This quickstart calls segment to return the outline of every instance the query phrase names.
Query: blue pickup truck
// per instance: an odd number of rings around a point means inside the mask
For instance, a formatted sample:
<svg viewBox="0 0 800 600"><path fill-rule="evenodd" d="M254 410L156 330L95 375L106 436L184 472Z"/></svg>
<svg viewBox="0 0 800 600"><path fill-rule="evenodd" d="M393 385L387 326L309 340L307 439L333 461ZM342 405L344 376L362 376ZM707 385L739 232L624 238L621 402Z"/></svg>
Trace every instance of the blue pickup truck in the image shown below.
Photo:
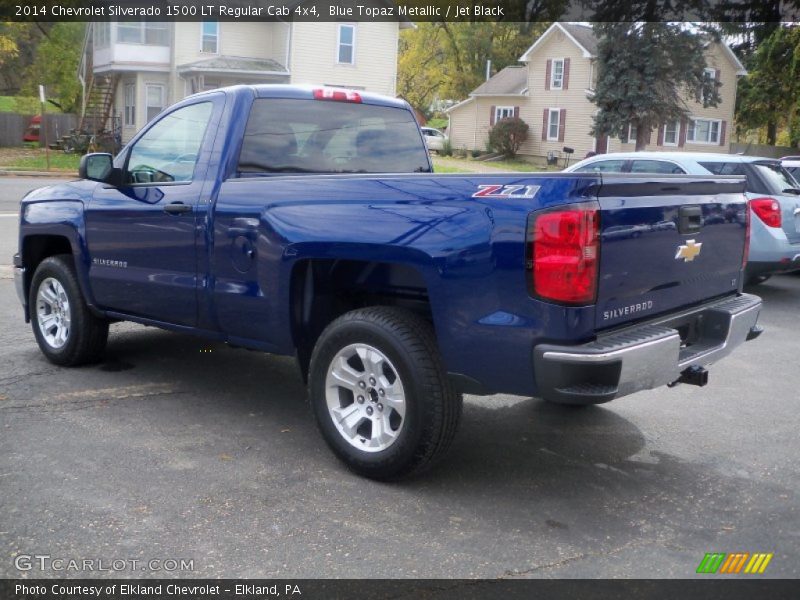
<svg viewBox="0 0 800 600"><path fill-rule="evenodd" d="M453 439L461 414L462 394L512 393L568 404L598 404L642 390L675 383L706 384L708 366L758 334L759 297L742 293L742 271L747 253L749 219L742 177L532 173L435 175L413 113L404 101L350 90L266 85L233 87L196 94L162 112L117 155L91 154L81 159L80 180L33 191L21 203L19 252L14 258L17 290L41 351L55 364L70 366L101 360L110 322L126 320L194 334L246 348L295 357L308 386L312 412L328 445L351 469L370 478L395 479L425 467L444 452Z"/></svg>

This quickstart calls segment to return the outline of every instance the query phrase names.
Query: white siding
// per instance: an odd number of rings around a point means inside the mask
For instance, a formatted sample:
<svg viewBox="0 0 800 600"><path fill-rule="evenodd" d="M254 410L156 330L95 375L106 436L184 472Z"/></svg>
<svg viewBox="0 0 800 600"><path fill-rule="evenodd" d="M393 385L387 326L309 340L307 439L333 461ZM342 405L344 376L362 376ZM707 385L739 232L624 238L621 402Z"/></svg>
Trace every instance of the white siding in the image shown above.
<svg viewBox="0 0 800 600"><path fill-rule="evenodd" d="M175 24L175 42L174 49L176 66L214 57L218 55L276 60L280 65L285 65L286 47L286 33L289 25L281 23L243 22L219 22L218 54L201 52L201 22L179 22Z"/></svg>
<svg viewBox="0 0 800 600"><path fill-rule="evenodd" d="M574 158L582 158L588 152L594 149L594 139L589 133L596 108L586 96L586 90L590 88L591 60L582 56L582 51L569 40L560 30L556 29L542 45L532 54L528 67L529 102L522 108L520 115L530 126L528 141L521 148L521 153L530 155L545 156L550 151L561 152L564 146L575 149ZM542 141L543 111L550 108L566 109L566 118L563 141ZM547 90L545 83L548 59L563 59L570 58L568 89Z"/></svg>
<svg viewBox="0 0 800 600"><path fill-rule="evenodd" d="M352 87L392 96L396 94L397 57L399 26L397 22L361 22L355 24L355 64L337 64L338 22L295 22L293 27L290 71L292 84L317 84Z"/></svg>
<svg viewBox="0 0 800 600"><path fill-rule="evenodd" d="M544 156L550 151L560 152L566 146L574 149L573 159L580 159L595 148L595 139L589 133L596 107L585 94L590 87L593 68L591 59L583 57L582 52L557 28L531 56L528 65L528 96L515 100L505 97L480 97L450 112L451 125L449 133L454 148L485 149L492 105L519 105L521 118L530 125L528 140L523 144L520 153L525 155ZM717 107L703 108L701 104L689 102L692 116L722 120L726 123L724 145L687 143L682 147L657 145L658 131L653 131L648 149L720 152L727 152L732 131L737 81L736 68L727 57L719 44L709 47L707 58L709 66L720 70L721 102ZM545 110L551 108L566 109L565 135L563 142L542 140L543 115ZM568 90L546 89L547 60L570 58ZM634 144L624 144L618 139L609 139L608 152L633 151Z"/></svg>

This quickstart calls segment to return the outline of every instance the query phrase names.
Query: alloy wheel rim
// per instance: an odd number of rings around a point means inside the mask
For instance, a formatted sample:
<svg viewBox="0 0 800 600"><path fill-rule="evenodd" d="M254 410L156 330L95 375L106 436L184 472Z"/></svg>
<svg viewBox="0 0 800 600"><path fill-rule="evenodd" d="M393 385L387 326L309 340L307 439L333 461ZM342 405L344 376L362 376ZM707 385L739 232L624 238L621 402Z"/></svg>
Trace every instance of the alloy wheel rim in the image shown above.
<svg viewBox="0 0 800 600"><path fill-rule="evenodd" d="M386 450L396 442L405 424L407 403L403 384L397 370L387 356L379 350L366 344L359 343L346 346L337 353L329 364L325 385L326 402L331 420L342 438L355 448L372 453Z"/></svg>
<svg viewBox="0 0 800 600"><path fill-rule="evenodd" d="M37 291L36 306L37 324L44 340L51 348L60 349L68 342L71 323L71 313L69 301L64 286L55 278L46 278L41 283Z"/></svg>

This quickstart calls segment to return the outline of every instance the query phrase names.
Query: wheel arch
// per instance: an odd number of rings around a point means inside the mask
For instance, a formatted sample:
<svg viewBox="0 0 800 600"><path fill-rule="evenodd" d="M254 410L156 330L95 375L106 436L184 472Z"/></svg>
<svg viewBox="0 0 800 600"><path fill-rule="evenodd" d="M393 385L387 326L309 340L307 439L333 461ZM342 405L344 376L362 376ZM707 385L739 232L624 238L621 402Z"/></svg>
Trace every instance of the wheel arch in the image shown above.
<svg viewBox="0 0 800 600"><path fill-rule="evenodd" d="M408 250L412 255L403 260L392 260L377 253L353 255L337 258L323 256L305 256L294 261L289 276L289 311L290 333L304 380L307 380L310 357L317 339L327 325L348 311L369 306L397 306L411 310L432 323L435 331L431 293L436 288L432 281L435 276L431 258L418 251ZM381 258L363 258L370 255Z"/></svg>
<svg viewBox="0 0 800 600"><path fill-rule="evenodd" d="M20 252L22 264L25 268L25 276L23 280L24 292L27 298L30 293L30 287L33 276L37 268L42 261L49 257L63 254L72 256L80 288L85 300L91 311L99 316L101 313L96 310L88 279L88 256L83 238L77 228L72 224L62 223L43 226L38 225L34 226L24 225L20 240Z"/></svg>

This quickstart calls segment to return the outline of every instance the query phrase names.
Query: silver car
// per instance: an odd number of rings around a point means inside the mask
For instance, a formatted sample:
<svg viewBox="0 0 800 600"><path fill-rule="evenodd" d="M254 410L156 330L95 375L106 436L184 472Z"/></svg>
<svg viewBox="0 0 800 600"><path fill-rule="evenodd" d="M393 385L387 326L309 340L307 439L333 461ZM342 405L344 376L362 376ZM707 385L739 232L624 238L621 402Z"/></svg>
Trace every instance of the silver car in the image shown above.
<svg viewBox="0 0 800 600"><path fill-rule="evenodd" d="M601 172L708 175L745 175L747 179L746 194L750 203L751 215L751 236L746 275L748 283L760 283L774 273L800 269L800 185L778 160L752 156L704 153L664 152L632 152L596 155L567 167L566 172Z"/></svg>
<svg viewBox="0 0 800 600"><path fill-rule="evenodd" d="M449 139L447 135L441 131L437 129L429 127L421 127L421 129L424 139L429 151L441 152L442 151L447 140Z"/></svg>

